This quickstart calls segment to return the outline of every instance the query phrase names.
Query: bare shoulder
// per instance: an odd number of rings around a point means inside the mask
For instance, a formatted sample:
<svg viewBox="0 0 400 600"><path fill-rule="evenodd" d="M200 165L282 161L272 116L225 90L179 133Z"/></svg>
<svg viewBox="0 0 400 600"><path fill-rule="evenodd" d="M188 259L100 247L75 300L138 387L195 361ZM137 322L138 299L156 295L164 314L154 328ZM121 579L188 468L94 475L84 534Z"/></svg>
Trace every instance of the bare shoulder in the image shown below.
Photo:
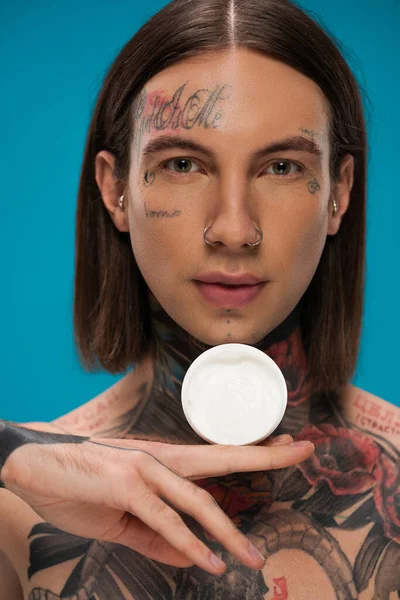
<svg viewBox="0 0 400 600"><path fill-rule="evenodd" d="M142 396L142 389L151 385L153 377L152 362L148 359L133 369L113 385L101 393L75 409L53 420L50 424L56 427L78 435L87 435L93 437L109 427L121 415L132 409Z"/></svg>
<svg viewBox="0 0 400 600"><path fill-rule="evenodd" d="M383 436L400 449L400 407L393 404L382 398L352 384L345 384L340 400L342 409L344 414L352 423L374 435Z"/></svg>

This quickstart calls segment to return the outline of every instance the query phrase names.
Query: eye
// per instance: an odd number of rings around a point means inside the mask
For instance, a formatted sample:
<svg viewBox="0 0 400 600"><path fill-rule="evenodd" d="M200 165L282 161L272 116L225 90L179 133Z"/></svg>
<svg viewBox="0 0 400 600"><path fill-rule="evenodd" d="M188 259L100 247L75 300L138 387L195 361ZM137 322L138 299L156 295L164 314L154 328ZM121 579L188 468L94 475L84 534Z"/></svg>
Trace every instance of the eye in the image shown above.
<svg viewBox="0 0 400 600"><path fill-rule="evenodd" d="M182 157L178 157L169 160L162 163L162 168L172 171L174 173L183 173L181 174L199 172L202 170L193 159ZM193 171L191 168L193 166L197 166L198 170ZM168 165L172 165L172 168L168 166Z"/></svg>
<svg viewBox="0 0 400 600"><path fill-rule="evenodd" d="M296 163L292 161L283 159L283 160L276 161L267 168L273 168L273 175L282 176L294 173L289 171L291 165L295 166L298 170L297 172L302 172L303 170L301 166Z"/></svg>

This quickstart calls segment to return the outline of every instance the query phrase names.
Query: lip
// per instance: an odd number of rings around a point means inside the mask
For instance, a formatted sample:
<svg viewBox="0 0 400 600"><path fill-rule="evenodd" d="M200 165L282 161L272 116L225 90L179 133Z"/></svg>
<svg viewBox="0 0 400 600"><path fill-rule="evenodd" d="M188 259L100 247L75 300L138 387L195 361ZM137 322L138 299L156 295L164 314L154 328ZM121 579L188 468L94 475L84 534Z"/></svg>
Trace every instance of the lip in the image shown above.
<svg viewBox="0 0 400 600"><path fill-rule="evenodd" d="M194 280L196 287L204 298L213 305L217 307L234 308L240 308L248 304L257 297L267 282L265 281L257 284L239 285L237 287L231 288L215 283L206 283L202 281Z"/></svg>
<svg viewBox="0 0 400 600"><path fill-rule="evenodd" d="M255 285L266 281L254 275L249 273L237 274L236 275L227 273L219 272L208 272L198 275L194 281L200 281L205 283L216 284L220 283L230 285Z"/></svg>

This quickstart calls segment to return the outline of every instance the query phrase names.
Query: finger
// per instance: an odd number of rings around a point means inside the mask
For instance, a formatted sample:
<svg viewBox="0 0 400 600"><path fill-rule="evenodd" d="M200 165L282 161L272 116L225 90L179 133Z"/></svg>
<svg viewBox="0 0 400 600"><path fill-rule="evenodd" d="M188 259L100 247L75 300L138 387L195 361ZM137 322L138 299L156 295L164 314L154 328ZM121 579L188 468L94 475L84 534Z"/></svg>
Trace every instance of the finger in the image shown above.
<svg viewBox="0 0 400 600"><path fill-rule="evenodd" d="M258 445L263 446L268 446L284 444L291 443L293 442L293 439L291 435L287 434L281 434L283 435L279 435L272 438L268 438L265 440L261 441Z"/></svg>
<svg viewBox="0 0 400 600"><path fill-rule="evenodd" d="M137 492L129 510L148 526L161 536L179 552L201 568L213 574L221 574L225 569L225 564L213 555L212 551L200 540L192 533L179 515L171 508L166 504L143 483L144 489L139 492L141 497L139 498ZM165 469L162 470L161 477L166 477ZM216 558L220 564L211 562ZM174 473L170 472L166 474L171 477Z"/></svg>
<svg viewBox="0 0 400 600"><path fill-rule="evenodd" d="M279 445L253 446L216 445L212 446L185 446L185 452L177 452L172 463L174 470L184 477L190 479L198 479L206 477L221 476L239 472L245 472L262 471L287 467L307 459L314 451L315 447L310 441L301 446L297 446L293 443ZM168 463L163 459L164 464Z"/></svg>
<svg viewBox="0 0 400 600"><path fill-rule="evenodd" d="M221 543L245 565L254 569L261 569L266 561L256 549L255 556L251 550L252 546L246 536L239 531L210 494L201 488L172 472L165 473L165 469L157 466L146 475L152 485L157 487L157 492L175 507L196 519L213 537ZM182 551L186 553L185 541L183 541ZM201 552L197 552L197 556L201 558ZM196 555L185 554L192 558Z"/></svg>
<svg viewBox="0 0 400 600"><path fill-rule="evenodd" d="M293 465L309 457L314 452L314 445L310 442L306 442L304 448L285 443L281 445L272 443L273 439L262 444L253 446L216 445L179 445L137 440L116 440L102 439L101 443L115 447L119 447L126 450L135 450L140 449L149 454L166 466L183 477L194 480L206 477L221 476L237 472L249 472L280 468ZM277 455L278 450L283 453ZM287 454L283 450L287 448Z"/></svg>
<svg viewBox="0 0 400 600"><path fill-rule="evenodd" d="M187 568L193 566L194 562L175 548L165 539L137 517L126 512L118 527L118 531L108 532L107 537L101 537L106 541L122 544L147 557L165 564L181 568Z"/></svg>

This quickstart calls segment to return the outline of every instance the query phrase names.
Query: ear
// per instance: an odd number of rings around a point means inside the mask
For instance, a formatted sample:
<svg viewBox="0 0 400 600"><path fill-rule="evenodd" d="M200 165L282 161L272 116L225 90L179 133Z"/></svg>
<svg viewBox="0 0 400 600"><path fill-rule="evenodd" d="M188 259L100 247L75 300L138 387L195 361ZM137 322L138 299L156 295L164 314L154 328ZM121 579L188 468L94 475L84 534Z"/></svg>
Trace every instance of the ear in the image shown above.
<svg viewBox="0 0 400 600"><path fill-rule="evenodd" d="M348 154L342 159L339 177L336 183L334 184L329 202L329 209L328 226L327 235L335 235L339 230L342 218L348 208L350 200L350 196L354 180L354 155ZM333 214L333 206L332 197L334 198L338 206L337 214Z"/></svg>
<svg viewBox="0 0 400 600"><path fill-rule="evenodd" d="M124 189L121 183L114 177L114 169L115 159L114 155L107 151L103 150L96 155L95 164L95 178L101 194L103 202L110 216L118 230L122 232L129 232L129 223L127 213L127 198L125 194L124 198L124 211L119 207L118 203L120 196L124 194Z"/></svg>

